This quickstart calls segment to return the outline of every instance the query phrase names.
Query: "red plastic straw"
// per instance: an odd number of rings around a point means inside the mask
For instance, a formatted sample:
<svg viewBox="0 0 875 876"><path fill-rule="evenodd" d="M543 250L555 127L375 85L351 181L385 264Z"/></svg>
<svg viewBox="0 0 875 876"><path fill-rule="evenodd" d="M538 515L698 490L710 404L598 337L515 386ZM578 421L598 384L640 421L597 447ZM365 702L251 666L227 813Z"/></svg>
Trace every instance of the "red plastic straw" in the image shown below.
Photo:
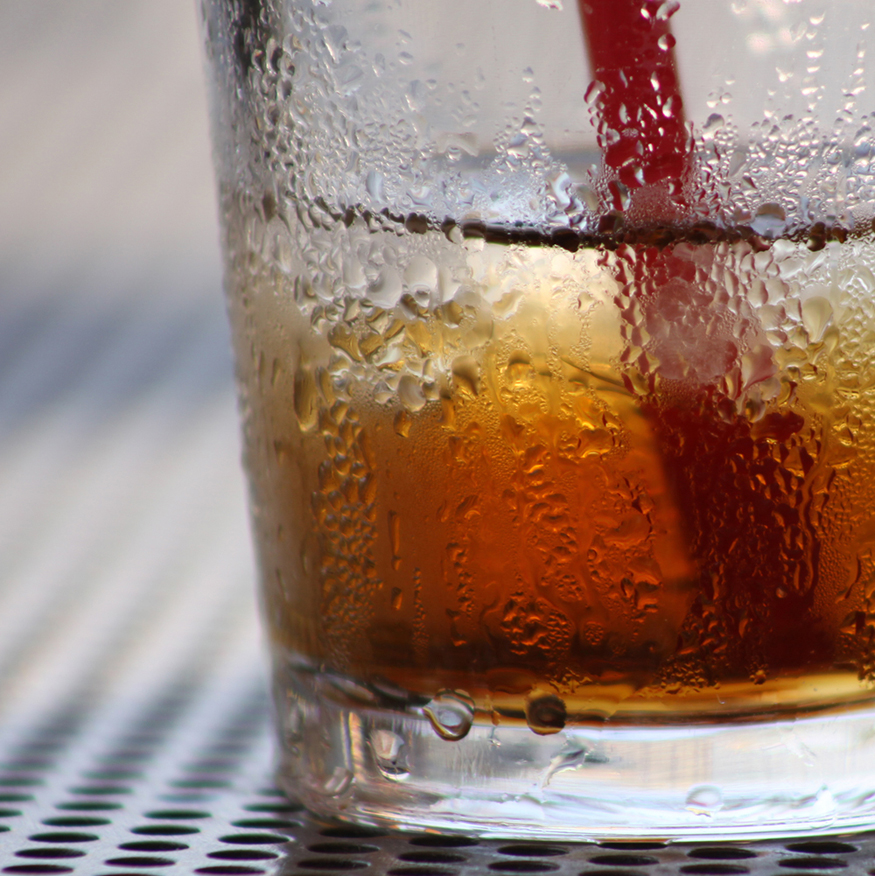
<svg viewBox="0 0 875 876"><path fill-rule="evenodd" d="M689 153L683 108L673 48L674 42L668 18L679 7L676 0L579 0L580 12L594 80L604 88L595 100L599 116L599 141L606 165L615 171L621 183L631 189L671 180L680 182L689 169Z"/></svg>

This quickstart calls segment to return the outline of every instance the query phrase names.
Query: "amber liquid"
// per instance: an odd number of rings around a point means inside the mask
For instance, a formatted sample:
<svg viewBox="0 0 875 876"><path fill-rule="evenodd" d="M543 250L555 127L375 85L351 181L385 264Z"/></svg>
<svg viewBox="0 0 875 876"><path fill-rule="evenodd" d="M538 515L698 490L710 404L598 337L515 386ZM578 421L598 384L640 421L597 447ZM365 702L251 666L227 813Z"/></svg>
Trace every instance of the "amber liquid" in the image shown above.
<svg viewBox="0 0 875 876"><path fill-rule="evenodd" d="M328 305L299 278L295 286L265 265L260 276L248 267L246 308L236 315L247 426L247 442L268 620L277 647L361 684L431 696L443 689L458 691L499 716L521 714L533 697L557 697L578 716L694 710L746 712L867 697L872 666L873 437L867 365L869 296L860 286L875 256L864 242L828 243L824 256L801 244L734 241L564 249L544 241L465 241L431 232L403 237L393 276L401 279L397 303L358 292L343 291Z"/></svg>

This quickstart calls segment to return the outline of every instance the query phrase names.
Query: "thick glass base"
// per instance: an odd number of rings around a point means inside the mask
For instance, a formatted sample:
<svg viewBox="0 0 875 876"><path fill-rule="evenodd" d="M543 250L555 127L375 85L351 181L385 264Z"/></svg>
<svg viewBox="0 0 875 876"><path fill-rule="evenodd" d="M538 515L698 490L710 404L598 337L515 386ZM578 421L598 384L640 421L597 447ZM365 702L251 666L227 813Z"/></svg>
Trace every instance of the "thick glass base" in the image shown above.
<svg viewBox="0 0 875 876"><path fill-rule="evenodd" d="M448 703L446 732L463 738L442 738L424 707L398 701L398 708L349 682L302 673L287 673L277 692L283 753L278 783L316 814L390 828L465 832L485 837L581 840L651 838L683 840L784 837L860 830L875 827L875 708L871 704L812 712L798 717L754 722L571 726L550 735L539 735L523 724L497 724L475 714L469 728Z"/></svg>

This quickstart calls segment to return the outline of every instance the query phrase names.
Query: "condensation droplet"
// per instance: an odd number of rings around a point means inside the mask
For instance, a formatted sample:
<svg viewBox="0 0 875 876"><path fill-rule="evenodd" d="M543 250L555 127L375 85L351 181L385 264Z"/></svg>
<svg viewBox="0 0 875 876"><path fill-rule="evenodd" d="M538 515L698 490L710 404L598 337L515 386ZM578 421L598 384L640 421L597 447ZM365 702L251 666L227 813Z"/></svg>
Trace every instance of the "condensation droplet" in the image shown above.
<svg viewBox="0 0 875 876"><path fill-rule="evenodd" d="M366 187L369 194L378 201L382 201L384 194L384 179L383 174L378 171L372 170L367 174L366 181Z"/></svg>
<svg viewBox="0 0 875 876"><path fill-rule="evenodd" d="M406 779L409 775L405 754L406 744L403 738L393 731L382 729L378 729L371 732L369 740L378 769L385 777L394 781L400 781Z"/></svg>
<svg viewBox="0 0 875 876"><path fill-rule="evenodd" d="M296 743L303 737L304 713L299 701L295 698L290 698L287 710L283 729L286 740L290 743Z"/></svg>
<svg viewBox="0 0 875 876"><path fill-rule="evenodd" d="M825 297L815 296L805 300L802 304L802 320L811 342L815 343L821 340L832 319L833 309L829 300Z"/></svg>
<svg viewBox="0 0 875 876"><path fill-rule="evenodd" d="M400 437L408 437L409 435L412 420L406 410L401 410L396 415L394 419L394 432Z"/></svg>
<svg viewBox="0 0 875 876"><path fill-rule="evenodd" d="M526 704L526 717L527 723L531 730L540 735L549 735L557 733L564 728L567 720L567 712L565 703L561 698L553 694L534 695Z"/></svg>
<svg viewBox="0 0 875 876"><path fill-rule="evenodd" d="M450 741L457 741L465 737L472 727L474 715L473 703L464 693L444 691L435 696L423 709L433 728L441 738Z"/></svg>
<svg viewBox="0 0 875 876"><path fill-rule="evenodd" d="M480 387L480 369L476 360L471 355L464 355L458 357L453 361L452 370L454 381L458 387L474 395L478 395Z"/></svg>
<svg viewBox="0 0 875 876"><path fill-rule="evenodd" d="M427 257L422 255L416 255L410 262L404 272L404 279L411 291L424 290L431 292L438 286L438 272L435 263Z"/></svg>
<svg viewBox="0 0 875 876"><path fill-rule="evenodd" d="M318 418L317 392L315 379L312 373L306 368L301 368L295 373L294 388L294 405L295 413L302 431L307 432L315 428Z"/></svg>
<svg viewBox="0 0 875 876"><path fill-rule="evenodd" d="M689 789L685 803L687 810L697 814L709 814L719 811L723 806L723 796L720 788L712 785L696 785Z"/></svg>
<svg viewBox="0 0 875 876"><path fill-rule="evenodd" d="M399 380L398 391L398 398L407 410L414 413L422 409L426 403L426 399L422 388L419 381L411 375L405 375Z"/></svg>
<svg viewBox="0 0 875 876"><path fill-rule="evenodd" d="M765 203L758 208L751 226L756 233L769 238L776 238L784 231L786 223L786 213L780 205L775 203Z"/></svg>
<svg viewBox="0 0 875 876"><path fill-rule="evenodd" d="M608 763L609 759L603 755L596 752L579 739L569 739L561 750L552 757L540 783L541 787L546 787L558 773L565 771L575 771L585 766L593 766Z"/></svg>

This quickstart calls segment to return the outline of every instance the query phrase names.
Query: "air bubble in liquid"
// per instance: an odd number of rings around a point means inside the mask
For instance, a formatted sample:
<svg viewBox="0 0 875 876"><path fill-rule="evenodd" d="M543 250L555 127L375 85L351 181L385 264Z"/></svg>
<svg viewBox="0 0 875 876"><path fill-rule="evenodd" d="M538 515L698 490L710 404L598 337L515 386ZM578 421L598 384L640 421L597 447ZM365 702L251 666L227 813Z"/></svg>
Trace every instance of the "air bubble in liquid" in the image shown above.
<svg viewBox="0 0 875 876"><path fill-rule="evenodd" d="M402 780L409 776L409 771L406 764L405 753L406 744L403 738L393 731L382 729L376 729L370 735L370 742L377 766L380 771L385 777L395 781Z"/></svg>
<svg viewBox="0 0 875 876"><path fill-rule="evenodd" d="M686 808L693 813L707 815L719 811L723 806L723 796L720 788L712 785L699 785L689 788L685 802Z"/></svg>
<svg viewBox="0 0 875 876"><path fill-rule="evenodd" d="M473 723L474 713L473 705L468 697L463 694L452 692L441 692L432 699L423 709L433 728L441 738L450 741L457 741L465 737L470 730Z"/></svg>
<svg viewBox="0 0 875 876"><path fill-rule="evenodd" d="M526 704L526 717L527 723L531 730L540 735L549 735L557 733L564 728L567 720L567 712L565 703L560 697L551 694L533 696Z"/></svg>

